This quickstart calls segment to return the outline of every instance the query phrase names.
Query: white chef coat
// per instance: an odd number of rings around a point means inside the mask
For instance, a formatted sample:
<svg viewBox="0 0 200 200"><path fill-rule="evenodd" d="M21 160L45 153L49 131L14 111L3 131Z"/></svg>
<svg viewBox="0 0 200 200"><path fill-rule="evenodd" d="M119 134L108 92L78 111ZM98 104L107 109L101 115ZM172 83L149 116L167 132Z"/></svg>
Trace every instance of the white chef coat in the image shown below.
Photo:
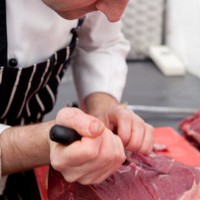
<svg viewBox="0 0 200 200"><path fill-rule="evenodd" d="M86 19L79 32L79 42L74 57L73 68L74 79L80 102L88 95L94 92L99 91L108 93L112 95L117 99L120 100L125 83L127 71L127 65L125 59L130 48L129 44L121 32L121 22L111 23L107 19L103 14L97 11L87 15ZM68 45L71 39L71 29L77 25L77 20L65 20L39 0L7 0L6 4L7 18L8 57L8 59L12 58L16 58L18 62L18 67L26 67L45 60L56 51ZM4 127L0 125L0 131Z"/></svg>
<svg viewBox="0 0 200 200"><path fill-rule="evenodd" d="M127 71L127 65L125 59L130 48L129 44L121 32L121 22L110 23L102 13L97 11L87 15L84 23L79 32L79 41L74 56L73 67L72 67L77 91L80 102L88 95L94 92L105 92L113 95L116 99L120 100L125 83ZM17 67L26 67L44 61L52 55L58 50L64 47L70 43L72 35L70 32L73 27L76 27L78 20L68 20L64 19L48 7L40 0L6 0L7 31L8 49L8 60L12 58L16 58L18 63ZM7 126L1 124L0 127L0 134Z"/></svg>

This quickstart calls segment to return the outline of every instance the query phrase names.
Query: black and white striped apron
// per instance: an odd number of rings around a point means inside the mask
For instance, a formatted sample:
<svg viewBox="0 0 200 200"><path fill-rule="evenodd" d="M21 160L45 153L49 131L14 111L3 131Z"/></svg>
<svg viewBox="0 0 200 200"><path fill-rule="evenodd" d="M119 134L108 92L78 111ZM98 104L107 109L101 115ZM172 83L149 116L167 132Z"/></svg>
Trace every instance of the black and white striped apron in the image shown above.
<svg viewBox="0 0 200 200"><path fill-rule="evenodd" d="M1 0L0 7L0 123L11 125L19 125L35 123L42 121L43 116L50 111L51 111L56 101L57 90L60 82L69 63L78 38L78 30L83 22L83 18L79 20L77 26L71 30L72 38L70 45L56 52L45 61L25 68L16 68L6 63L13 63L8 61L7 60L7 49L6 26L5 0ZM0 196L0 199L16 200L14 199L35 200L40 199L38 190L36 186L33 171L29 171L23 173L15 174L8 177L7 185L4 196Z"/></svg>

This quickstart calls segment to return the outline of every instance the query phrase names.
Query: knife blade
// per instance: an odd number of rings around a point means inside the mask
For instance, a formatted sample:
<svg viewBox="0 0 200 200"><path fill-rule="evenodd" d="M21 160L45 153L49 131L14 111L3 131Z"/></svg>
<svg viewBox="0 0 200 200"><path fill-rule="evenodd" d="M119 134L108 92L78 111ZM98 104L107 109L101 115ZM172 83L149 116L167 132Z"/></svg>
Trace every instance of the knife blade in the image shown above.
<svg viewBox="0 0 200 200"><path fill-rule="evenodd" d="M162 113L170 114L185 115L191 115L195 113L198 109L197 108L193 108L177 107L157 106L141 105L125 105L127 108L136 112L138 111L138 112L155 113L159 113L157 114Z"/></svg>

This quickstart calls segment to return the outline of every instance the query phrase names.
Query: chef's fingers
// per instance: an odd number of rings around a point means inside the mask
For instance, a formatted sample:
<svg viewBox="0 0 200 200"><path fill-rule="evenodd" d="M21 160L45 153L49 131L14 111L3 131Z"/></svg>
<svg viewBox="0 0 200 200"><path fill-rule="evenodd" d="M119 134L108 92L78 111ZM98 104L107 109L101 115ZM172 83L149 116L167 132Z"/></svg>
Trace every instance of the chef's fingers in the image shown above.
<svg viewBox="0 0 200 200"><path fill-rule="evenodd" d="M118 136L115 135L110 131L104 134L100 147L100 150L98 156L93 157L92 158L90 153L89 157L85 157L84 152L80 151L74 152L73 148L71 149L72 146L77 144L78 146L78 143L76 142L68 147L69 152L65 153L66 157L63 162L61 159L57 164L54 161L52 166L57 170L60 171L68 182L73 182L78 180L79 178L81 183L88 184L94 182L94 179L98 179L98 181L103 181L106 177L112 173L114 173L119 166L123 163L125 159L125 155L123 146L121 141ZM79 164L79 160L78 162L77 159L82 159L82 164ZM93 145L94 149L98 147ZM71 156L71 158L68 157L69 153ZM99 172L101 169L101 173ZM72 156L75 155L75 157ZM84 161L85 158L85 163Z"/></svg>
<svg viewBox="0 0 200 200"><path fill-rule="evenodd" d="M142 144L144 133L144 121L132 111L123 107L124 106L118 106L114 107L109 113L108 111L108 118L112 124L116 127L117 131L117 133L121 139L126 149L132 151L137 152L137 151L140 147Z"/></svg>
<svg viewBox="0 0 200 200"><path fill-rule="evenodd" d="M151 125L147 124L146 125L143 141L141 146L139 150L138 149L138 153L146 154L146 155L150 153L152 151L154 142L154 129Z"/></svg>
<svg viewBox="0 0 200 200"><path fill-rule="evenodd" d="M131 110L124 108L124 106L119 105L117 106L116 106L107 113L107 118L109 121L109 123L113 125L117 132L115 133L118 134L122 141L124 145L127 144L130 139L130 134L132 130L132 124L134 120L135 115L134 114Z"/></svg>
<svg viewBox="0 0 200 200"><path fill-rule="evenodd" d="M76 141L70 145L67 146L59 144L55 142L51 142L50 155L51 164L55 170L62 172L74 167L79 166L81 166L87 162L96 159L99 155L100 150L102 141L102 137L101 135L95 138L83 137L82 137L80 141Z"/></svg>
<svg viewBox="0 0 200 200"><path fill-rule="evenodd" d="M65 107L59 111L56 117L56 124L71 128L77 131L80 135L90 137L95 137L101 134L103 131L105 127L105 126L102 121L92 116L85 113L79 109L77 108L73 108Z"/></svg>
<svg viewBox="0 0 200 200"><path fill-rule="evenodd" d="M143 120L139 117L136 114L133 121L132 120L132 125L131 132L129 134L129 140L127 144L125 146L126 149L133 152L138 152L138 151L141 147L143 143L143 141L145 134L145 124Z"/></svg>
<svg viewBox="0 0 200 200"><path fill-rule="evenodd" d="M125 157L124 148L120 138L118 136L114 136L116 137L115 144L113 149L114 153L111 155L104 157L105 153L102 152L102 156L98 158L100 159L99 160L90 166L94 166L93 169L94 170L93 173L89 173L84 176L80 177L77 181L82 184L98 184L105 180L107 178L114 173L120 168L122 164L125 160Z"/></svg>
<svg viewBox="0 0 200 200"><path fill-rule="evenodd" d="M120 106L117 106L109 112L108 113L108 118L113 125L117 128L117 133L120 137L126 149L134 152L138 152L138 151L145 154L150 151L152 147L153 135L153 128L148 124L144 122L144 120L137 115L131 110L125 108L125 107L118 105Z"/></svg>

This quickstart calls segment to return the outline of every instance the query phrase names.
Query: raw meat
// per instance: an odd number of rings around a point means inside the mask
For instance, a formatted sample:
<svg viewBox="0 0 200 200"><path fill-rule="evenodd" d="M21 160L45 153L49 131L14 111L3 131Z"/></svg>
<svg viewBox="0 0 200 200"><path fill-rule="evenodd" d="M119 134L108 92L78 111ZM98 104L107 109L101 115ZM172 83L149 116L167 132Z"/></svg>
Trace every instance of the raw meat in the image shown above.
<svg viewBox="0 0 200 200"><path fill-rule="evenodd" d="M183 133L183 134L188 141L198 148L200 148L200 111L199 111L195 113L195 114L184 119L182 121L180 124L180 128Z"/></svg>
<svg viewBox="0 0 200 200"><path fill-rule="evenodd" d="M129 153L128 158L128 164L123 166L114 174L108 178L101 184L85 186L77 183L69 183L65 182L62 176L51 168L49 174L48 195L50 200L200 200L200 168L188 166L163 155L152 154L147 157ZM141 163L151 166L158 171L153 171L152 171L142 167ZM160 174L159 171L165 172Z"/></svg>

